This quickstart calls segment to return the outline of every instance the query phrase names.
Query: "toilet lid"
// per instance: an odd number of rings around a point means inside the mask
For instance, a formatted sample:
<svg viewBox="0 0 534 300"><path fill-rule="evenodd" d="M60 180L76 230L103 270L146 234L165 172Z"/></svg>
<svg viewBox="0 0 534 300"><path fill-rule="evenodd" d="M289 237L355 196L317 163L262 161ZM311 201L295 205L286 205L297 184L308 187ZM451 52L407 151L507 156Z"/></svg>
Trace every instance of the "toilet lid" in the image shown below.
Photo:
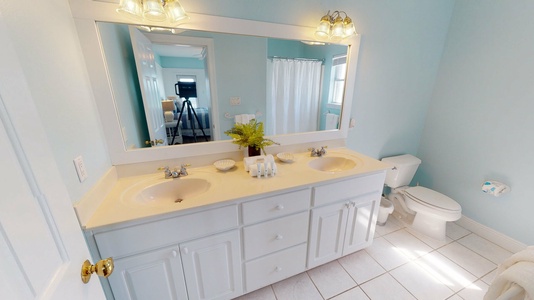
<svg viewBox="0 0 534 300"><path fill-rule="evenodd" d="M450 198L440 193L424 187L420 186L412 187L405 190L404 194L414 200L426 205L435 207L440 209L452 211L461 211L461 206L457 202Z"/></svg>

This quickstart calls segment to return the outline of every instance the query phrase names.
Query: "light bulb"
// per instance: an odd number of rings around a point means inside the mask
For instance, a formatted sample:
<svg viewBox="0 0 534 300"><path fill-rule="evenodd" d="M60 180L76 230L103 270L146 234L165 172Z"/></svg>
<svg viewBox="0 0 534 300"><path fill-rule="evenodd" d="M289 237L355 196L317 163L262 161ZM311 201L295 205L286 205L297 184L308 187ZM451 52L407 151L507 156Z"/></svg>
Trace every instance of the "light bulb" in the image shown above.
<svg viewBox="0 0 534 300"><path fill-rule="evenodd" d="M343 23L343 19L339 16L335 19L331 34L331 39L336 40L342 39L344 36Z"/></svg>
<svg viewBox="0 0 534 300"><path fill-rule="evenodd" d="M326 15L322 17L320 22L316 30L315 35L317 38L322 39L327 39L330 35L330 26L331 28L330 17L327 15Z"/></svg>
<svg viewBox="0 0 534 300"><path fill-rule="evenodd" d="M159 22L165 21L166 17L166 15L161 2L160 0L144 0L143 3L143 17L150 21Z"/></svg>
<svg viewBox="0 0 534 300"><path fill-rule="evenodd" d="M180 1L174 0L166 0L165 3L165 10L167 14L170 23L176 23L182 20L186 19L190 18L189 17L179 2Z"/></svg>
<svg viewBox="0 0 534 300"><path fill-rule="evenodd" d="M116 10L117 12L122 14L128 17L138 20L142 18L142 6L140 0L121 0L119 6Z"/></svg>
<svg viewBox="0 0 534 300"><path fill-rule="evenodd" d="M343 22L344 24L343 28L345 37L352 36L350 35L356 34L355 26L350 17L346 16Z"/></svg>

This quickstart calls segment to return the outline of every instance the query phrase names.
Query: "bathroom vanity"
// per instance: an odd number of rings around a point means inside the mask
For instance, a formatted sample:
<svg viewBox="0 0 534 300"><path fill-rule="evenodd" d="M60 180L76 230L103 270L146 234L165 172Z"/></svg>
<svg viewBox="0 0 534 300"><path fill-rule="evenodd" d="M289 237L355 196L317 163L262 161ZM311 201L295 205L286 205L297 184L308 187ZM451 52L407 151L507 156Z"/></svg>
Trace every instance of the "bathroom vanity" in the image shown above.
<svg viewBox="0 0 534 300"><path fill-rule="evenodd" d="M116 13L116 4L104 1L69 0L75 24L105 135L113 170L136 169L138 164L154 166L149 172L170 162L191 163L196 167L188 169L189 176L176 179L164 179L163 172L102 180L100 185L109 185L77 204L77 213L95 260L112 256L115 261L115 272L107 279L101 279L108 297L118 299L231 299L320 265L368 246L372 242L387 164L343 148L329 149L325 157L311 157L309 152L296 154L294 163L279 163L277 176L266 178L253 178L245 171L242 162L227 172L219 172L212 166L198 167L215 161L197 163L210 157L239 152L237 146L228 141L218 140L202 143L144 148L130 146L137 135L129 126L135 118L128 112L139 103L130 99L127 87L120 85L131 81L122 79L112 85L110 71L115 64L128 71L131 66L119 59L105 59L103 32L98 28L112 23L149 26L160 25L130 20ZM240 56L240 64L226 64L232 59L221 59L221 48L226 53L240 53L244 45L251 45L249 38L291 40L301 47L301 41L315 41L315 28L190 13L191 19L180 25L177 34L156 34L165 44L183 44L184 39L202 37L206 47L210 88L213 128L221 132L232 126L232 115L256 113L265 122L271 109L264 98L266 84L258 88L242 84L241 78L261 77L268 53L263 41L259 42L260 49L246 52L262 55L255 64L245 63ZM283 146L274 149L306 149L304 145L345 144L351 120L351 110L361 36L355 35L339 41L346 59L346 75L338 129L275 135L274 139ZM227 99L234 96L244 97L248 106L227 106ZM325 65L333 63L333 52L323 57ZM231 88L224 79L231 78L239 83ZM225 33L227 37L219 40L213 33ZM249 66L251 71L241 71L243 65ZM129 100L136 104L127 106ZM182 33L181 41L175 40ZM303 118L311 118L307 112Z"/></svg>
<svg viewBox="0 0 534 300"><path fill-rule="evenodd" d="M114 257L116 270L109 278L102 281L109 298L122 299L231 299L310 269L366 247L372 243L376 221L387 165L381 162L344 148L330 150L325 157L310 157L309 153L296 154L294 163L278 163L278 173L275 177L259 178L251 177L244 169L242 162L238 162L235 168L223 173L210 166L188 169L189 176L175 179L164 179L163 172L119 179L113 188L84 227L87 239L95 259ZM163 200L169 188L157 189L181 181L194 185L204 180L209 186L200 185L187 191L181 202ZM339 160L348 160L355 163L345 168L339 165Z"/></svg>

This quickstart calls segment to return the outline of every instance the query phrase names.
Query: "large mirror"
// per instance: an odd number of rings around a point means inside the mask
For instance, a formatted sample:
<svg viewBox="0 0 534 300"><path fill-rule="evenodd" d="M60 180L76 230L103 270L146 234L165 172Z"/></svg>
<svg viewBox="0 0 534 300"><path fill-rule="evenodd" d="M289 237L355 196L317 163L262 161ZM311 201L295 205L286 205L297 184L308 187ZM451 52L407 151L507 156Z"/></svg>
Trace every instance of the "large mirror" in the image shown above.
<svg viewBox="0 0 534 300"><path fill-rule="evenodd" d="M344 94L348 46L329 43L312 43L295 40L191 30L167 30L148 27L106 22L97 22L97 27L118 114L124 146L127 151L140 148L204 142L228 139L224 132L229 129L237 122L246 122L253 118L264 122L267 135L290 134L338 129Z"/></svg>
<svg viewBox="0 0 534 300"><path fill-rule="evenodd" d="M202 64L207 68L205 80L196 78L206 82L205 89L207 99L200 99L203 87L197 86L197 107L205 107L209 113L210 129L208 142L198 136L198 143L185 143L178 146L144 147L144 140L147 135L148 127L143 100L125 106L141 88L139 78L126 73L138 72L133 54L118 52L114 54L130 61L129 71L119 70L124 73L121 80L115 82L111 64L119 63L120 59L109 57L104 48L105 40L101 25L129 24L135 23L117 14L113 3L72 1L84 6L74 6L72 10L88 72L102 124L111 160L114 165L192 157L196 156L234 152L239 148L230 142L222 132L236 121L236 115L253 115L268 125L270 116L279 114L267 101L268 81L267 69L272 60L269 56L295 57L287 53L269 54L269 41L276 43L292 43L297 46L290 49L309 47L300 41L313 41L314 28L195 14L190 14L192 19L176 28L179 34L169 34L140 32L150 40L160 39L152 44L156 52L159 44L174 45L200 45L203 50L198 56L206 56ZM341 41L337 47L343 51L333 50L321 65L323 69L320 87L321 93L326 93L325 81L331 83L331 72L335 54L346 53L346 59L340 58L346 65L345 80L337 85L343 88L341 109L337 129L325 130L326 113L336 114L336 105L331 105L318 111L318 124L315 130L306 130L283 133L268 130L268 135L283 146L340 141L347 138L360 38L355 36ZM158 95L161 109L157 115L164 120L163 105L160 99L174 96L165 87ZM262 68L243 63L247 56L258 56ZM130 132L129 122L134 123L133 128L145 126L144 133L138 134L135 129ZM231 59L224 56L226 52L239 52L241 56ZM169 37L180 38L189 41L169 42ZM237 87L229 87L232 81L241 82ZM253 46L263 45L261 52L258 48L246 50ZM251 42L237 41L242 38L249 38ZM219 38L227 43L219 47ZM134 139L139 139L139 145L132 145ZM147 24L136 23L134 29ZM116 43L121 39L117 36L112 38ZM115 89L119 85L123 85L123 89ZM261 87L254 86L261 81ZM310 48L321 49L317 45ZM173 79L178 77L173 73Z"/></svg>

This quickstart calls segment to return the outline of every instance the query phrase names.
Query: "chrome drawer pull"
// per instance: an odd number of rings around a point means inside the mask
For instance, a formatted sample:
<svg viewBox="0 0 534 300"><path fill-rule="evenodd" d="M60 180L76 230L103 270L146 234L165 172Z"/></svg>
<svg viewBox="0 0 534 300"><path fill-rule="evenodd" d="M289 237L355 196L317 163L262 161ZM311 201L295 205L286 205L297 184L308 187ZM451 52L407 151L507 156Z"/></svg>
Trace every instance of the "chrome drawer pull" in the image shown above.
<svg viewBox="0 0 534 300"><path fill-rule="evenodd" d="M275 238L277 240L282 240L283 238L283 236L279 234L277 234Z"/></svg>

